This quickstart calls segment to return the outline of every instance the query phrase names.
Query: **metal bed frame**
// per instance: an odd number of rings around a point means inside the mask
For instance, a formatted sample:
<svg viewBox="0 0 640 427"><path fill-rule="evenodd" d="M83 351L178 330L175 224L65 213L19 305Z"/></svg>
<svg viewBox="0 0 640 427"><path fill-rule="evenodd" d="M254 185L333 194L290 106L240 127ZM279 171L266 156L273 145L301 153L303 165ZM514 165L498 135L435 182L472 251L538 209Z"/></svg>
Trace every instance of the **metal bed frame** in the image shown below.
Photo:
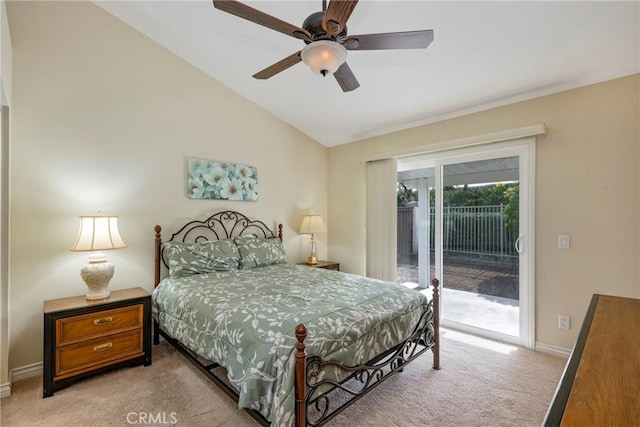
<svg viewBox="0 0 640 427"><path fill-rule="evenodd" d="M334 361L326 361L316 355L307 355L305 348L306 328L302 323L296 327L295 372L295 427L320 426L333 418L366 394L403 369L405 365L429 350L433 350L433 369L440 369L439 350L439 283L437 279L432 279L433 297L429 302L430 309L421 316L410 336L404 341L366 363L353 366ZM196 242L222 239L251 234L266 238L278 238L282 241L282 224L278 225L277 235L263 222L250 220L243 214L233 211L221 211L202 221L189 221L166 241ZM160 335L172 345L227 394L237 402L239 397L237 391L220 375L214 372L222 366L217 363L204 359L162 330L154 318L153 342L158 345ZM167 267L161 235L161 226L155 225L155 288L160 282L162 264ZM322 370L338 368L349 374L343 381L321 379ZM270 422L256 410L244 409L262 425L269 426Z"/></svg>

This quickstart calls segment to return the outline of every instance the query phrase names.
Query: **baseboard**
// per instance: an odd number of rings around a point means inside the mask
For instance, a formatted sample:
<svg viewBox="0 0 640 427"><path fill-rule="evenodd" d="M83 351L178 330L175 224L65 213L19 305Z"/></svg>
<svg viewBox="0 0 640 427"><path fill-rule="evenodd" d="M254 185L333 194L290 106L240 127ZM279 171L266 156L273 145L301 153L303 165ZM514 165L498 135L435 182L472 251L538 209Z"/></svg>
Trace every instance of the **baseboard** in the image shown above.
<svg viewBox="0 0 640 427"><path fill-rule="evenodd" d="M563 358L568 359L572 351L564 348L542 343L536 341L535 346L535 351L542 353L548 354L554 356Z"/></svg>
<svg viewBox="0 0 640 427"><path fill-rule="evenodd" d="M10 383L0 384L0 398L2 398L9 397L11 394L11 385Z"/></svg>
<svg viewBox="0 0 640 427"><path fill-rule="evenodd" d="M11 370L10 375L10 383L0 384L0 398L10 397L11 393L11 384L18 381L28 378L41 375L43 374L43 362L39 362Z"/></svg>
<svg viewBox="0 0 640 427"><path fill-rule="evenodd" d="M38 362L33 364L14 369L11 372L11 383L12 383L28 378L44 374L43 373L43 362Z"/></svg>

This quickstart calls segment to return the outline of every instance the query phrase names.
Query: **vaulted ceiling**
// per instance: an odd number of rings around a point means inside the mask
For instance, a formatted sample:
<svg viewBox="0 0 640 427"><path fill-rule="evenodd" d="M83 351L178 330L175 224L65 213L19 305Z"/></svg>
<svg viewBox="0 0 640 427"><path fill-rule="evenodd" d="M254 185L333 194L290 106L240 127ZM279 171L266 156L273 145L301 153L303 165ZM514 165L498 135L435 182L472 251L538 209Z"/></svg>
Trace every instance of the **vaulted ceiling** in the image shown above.
<svg viewBox="0 0 640 427"><path fill-rule="evenodd" d="M312 73L302 62L266 80L255 80L251 75L305 47L302 41L215 9L211 1L96 1L99 6L214 78L326 146L332 146L515 102L640 72L640 2L548 1L499 1L360 1L348 21L348 34L360 34L432 29L435 39L427 49L403 50L349 51L347 62L362 86L351 92L343 92L332 76L323 77ZM244 3L299 27L307 16L322 9L322 0L299 1L252 1Z"/></svg>

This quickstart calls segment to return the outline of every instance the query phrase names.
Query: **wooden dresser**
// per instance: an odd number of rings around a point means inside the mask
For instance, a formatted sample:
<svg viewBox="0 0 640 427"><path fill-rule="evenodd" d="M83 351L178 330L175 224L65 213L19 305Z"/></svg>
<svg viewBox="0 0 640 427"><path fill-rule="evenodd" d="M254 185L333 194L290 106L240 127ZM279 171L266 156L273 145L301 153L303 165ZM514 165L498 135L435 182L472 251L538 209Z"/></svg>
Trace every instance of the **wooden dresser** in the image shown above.
<svg viewBox="0 0 640 427"><path fill-rule="evenodd" d="M55 391L80 378L113 368L140 364L151 365L151 295L141 288L112 291L110 297L99 300L86 300L85 296L49 300L44 302L44 354L43 397L52 396Z"/></svg>
<svg viewBox="0 0 640 427"><path fill-rule="evenodd" d="M544 426L626 426L640 426L640 300L595 294L592 300L581 329L580 333L544 422Z"/></svg>

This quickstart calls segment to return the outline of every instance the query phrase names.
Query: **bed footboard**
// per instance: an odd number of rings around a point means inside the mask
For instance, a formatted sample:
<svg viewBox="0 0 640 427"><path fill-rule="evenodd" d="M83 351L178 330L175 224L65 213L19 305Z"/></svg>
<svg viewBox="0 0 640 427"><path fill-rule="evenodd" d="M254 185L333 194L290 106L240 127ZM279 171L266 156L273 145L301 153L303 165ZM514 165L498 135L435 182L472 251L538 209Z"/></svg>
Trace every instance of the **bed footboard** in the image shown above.
<svg viewBox="0 0 640 427"><path fill-rule="evenodd" d="M297 341L296 345L295 360L295 427L304 427L306 424L306 363L307 365L304 340L307 334L306 328L303 324L299 324L296 328L295 333Z"/></svg>
<svg viewBox="0 0 640 427"><path fill-rule="evenodd" d="M433 297L429 304L432 308L423 314L413 332L406 340L390 350L363 365L348 366L332 361L324 361L321 357L315 356L307 357L305 349L306 328L302 323L296 327L295 378L295 427L316 426L326 423L367 393L398 372L401 372L404 366L429 350L433 350L433 369L440 370L439 343L439 280L432 279ZM322 378L321 371L336 368L349 373L346 378L340 382ZM335 392L338 396L330 396Z"/></svg>

